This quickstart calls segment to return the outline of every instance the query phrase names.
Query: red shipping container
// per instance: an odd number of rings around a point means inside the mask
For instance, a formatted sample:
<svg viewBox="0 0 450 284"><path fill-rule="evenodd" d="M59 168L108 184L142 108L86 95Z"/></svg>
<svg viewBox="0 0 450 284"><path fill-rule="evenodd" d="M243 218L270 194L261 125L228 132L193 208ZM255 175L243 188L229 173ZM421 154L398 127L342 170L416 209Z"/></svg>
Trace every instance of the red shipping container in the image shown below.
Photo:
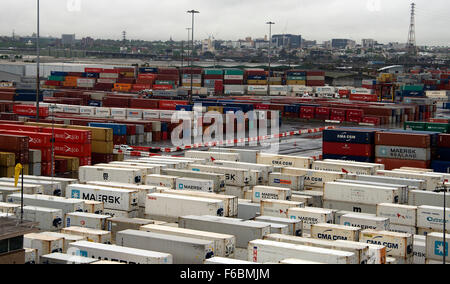
<svg viewBox="0 0 450 284"><path fill-rule="evenodd" d="M323 154L343 155L348 156L353 156L370 157L374 156L374 145L366 144L359 144L341 143L323 142Z"/></svg>
<svg viewBox="0 0 450 284"><path fill-rule="evenodd" d="M377 102L378 100L378 96L374 94L375 95L365 94L350 94L350 100L355 101L372 102Z"/></svg>
<svg viewBox="0 0 450 284"><path fill-rule="evenodd" d="M81 157L79 158L80 166L88 166L92 165L92 159L89 155L88 157Z"/></svg>
<svg viewBox="0 0 450 284"><path fill-rule="evenodd" d="M19 115L30 116L36 116L37 108L37 107L32 105L28 105L16 104L13 108L13 112ZM49 115L49 111L48 107L39 107L39 117L48 117Z"/></svg>
<svg viewBox="0 0 450 284"><path fill-rule="evenodd" d="M418 168L429 169L431 166L431 161L424 161L408 160L388 159L377 158L375 162L380 164L384 164L386 170L391 170L398 169L402 167L407 167Z"/></svg>
<svg viewBox="0 0 450 284"><path fill-rule="evenodd" d="M266 104L254 104L254 108L258 110L270 110L270 105Z"/></svg>
<svg viewBox="0 0 450 284"><path fill-rule="evenodd" d="M33 132L37 133L42 132L42 127L31 126L25 125L7 124L0 124L0 130L22 131L27 132Z"/></svg>
<svg viewBox="0 0 450 284"><path fill-rule="evenodd" d="M310 106L301 106L300 113L303 114L314 117L316 109L316 107Z"/></svg>
<svg viewBox="0 0 450 284"><path fill-rule="evenodd" d="M145 109L158 109L159 103L159 101L157 100L145 99L131 99L130 104L130 108Z"/></svg>
<svg viewBox="0 0 450 284"><path fill-rule="evenodd" d="M138 79L143 79L152 80L152 81L156 80L157 76L156 74L144 73L143 74L139 74L138 77Z"/></svg>
<svg viewBox="0 0 450 284"><path fill-rule="evenodd" d="M69 143L80 144L87 144L91 143L92 137L92 135L91 131L85 130L76 130L60 128L54 128L55 142ZM42 132L50 134L52 134L52 128L44 128L43 127Z"/></svg>
<svg viewBox="0 0 450 284"><path fill-rule="evenodd" d="M91 156L91 151L92 149L91 144L83 144L63 143L59 142L54 144L55 148L55 153L56 155L73 157L82 157Z"/></svg>
<svg viewBox="0 0 450 284"><path fill-rule="evenodd" d="M117 135L114 135L113 138L114 145L120 145L127 144L127 136L125 135L121 136Z"/></svg>
<svg viewBox="0 0 450 284"><path fill-rule="evenodd" d="M351 110L347 110L347 117L358 117L362 118L364 114L364 111L363 110L359 110L349 109Z"/></svg>
<svg viewBox="0 0 450 284"><path fill-rule="evenodd" d="M203 76L205 80L219 80L223 79L223 76L221 75L205 75Z"/></svg>
<svg viewBox="0 0 450 284"><path fill-rule="evenodd" d="M138 89L140 90L151 89L152 87L152 85L150 84L135 84L131 87L134 89Z"/></svg>
<svg viewBox="0 0 450 284"><path fill-rule="evenodd" d="M307 72L307 76L325 76L325 72L323 71L307 71L306 74Z"/></svg>
<svg viewBox="0 0 450 284"><path fill-rule="evenodd" d="M101 68L85 68L85 72L88 73L102 73L103 71L103 69Z"/></svg>
<svg viewBox="0 0 450 284"><path fill-rule="evenodd" d="M377 132L375 136L375 141L376 145L396 146L401 147L424 148L429 148L431 144L431 139L430 135L424 134L403 133L385 132Z"/></svg>
<svg viewBox="0 0 450 284"><path fill-rule="evenodd" d="M330 115L331 109L327 107L317 107L316 110L316 114L319 115Z"/></svg>
<svg viewBox="0 0 450 284"><path fill-rule="evenodd" d="M173 86L171 85L153 85L152 88L154 90L172 90L173 88Z"/></svg>
<svg viewBox="0 0 450 284"><path fill-rule="evenodd" d="M41 165L41 175L44 176L50 176L52 175L51 162L42 162Z"/></svg>
<svg viewBox="0 0 450 284"><path fill-rule="evenodd" d="M243 85L243 80L224 80L224 85Z"/></svg>
<svg viewBox="0 0 450 284"><path fill-rule="evenodd" d="M334 121L338 121L343 122L346 120L345 116L341 116L331 115L330 118L330 120Z"/></svg>
<svg viewBox="0 0 450 284"><path fill-rule="evenodd" d="M120 72L119 70L115 69L103 69L101 73L106 73L119 74Z"/></svg>
<svg viewBox="0 0 450 284"><path fill-rule="evenodd" d="M439 137L438 143L438 147L446 148L450 148L450 134L440 134Z"/></svg>
<svg viewBox="0 0 450 284"><path fill-rule="evenodd" d="M108 154L92 153L92 164L109 163L113 162L114 158L114 155L112 154Z"/></svg>
<svg viewBox="0 0 450 284"><path fill-rule="evenodd" d="M338 109L334 108L332 109L331 110L331 115L333 116L344 117L344 121L345 120L346 114L346 110L344 109Z"/></svg>
<svg viewBox="0 0 450 284"><path fill-rule="evenodd" d="M0 124L9 124L7 125L14 124L16 126L20 125L24 125L24 122L18 121L1 120L0 120Z"/></svg>
<svg viewBox="0 0 450 284"><path fill-rule="evenodd" d="M164 110L176 110L176 106L179 105L188 105L188 102L186 101L172 101L162 100L160 101L159 102L159 109Z"/></svg>
<svg viewBox="0 0 450 284"><path fill-rule="evenodd" d="M372 117L364 116L362 122L365 123L377 125L380 125L381 123L381 121L379 117Z"/></svg>
<svg viewBox="0 0 450 284"><path fill-rule="evenodd" d="M68 164L67 160L63 159L57 159L57 158L54 160L55 164L55 172L59 174L63 174L67 172L68 170Z"/></svg>
<svg viewBox="0 0 450 284"><path fill-rule="evenodd" d="M14 135L21 136L25 136L29 137L29 148L38 147L49 147L51 144L51 137L53 137L49 134L33 132L16 131L10 130L0 130L0 134Z"/></svg>
<svg viewBox="0 0 450 284"><path fill-rule="evenodd" d="M45 85L48 86L61 86L62 84L62 82L60 81L55 81L47 80L46 82L45 80Z"/></svg>
<svg viewBox="0 0 450 284"><path fill-rule="evenodd" d="M310 80L306 82L306 86L325 86L325 81L318 81L314 80Z"/></svg>

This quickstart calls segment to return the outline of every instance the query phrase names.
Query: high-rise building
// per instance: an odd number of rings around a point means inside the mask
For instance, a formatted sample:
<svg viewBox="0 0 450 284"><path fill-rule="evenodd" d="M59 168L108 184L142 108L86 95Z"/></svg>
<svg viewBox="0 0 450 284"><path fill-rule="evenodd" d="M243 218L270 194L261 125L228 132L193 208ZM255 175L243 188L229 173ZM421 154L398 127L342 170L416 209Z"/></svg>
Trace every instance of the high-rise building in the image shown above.
<svg viewBox="0 0 450 284"><path fill-rule="evenodd" d="M302 46L302 36L300 35L285 34L283 35L273 35L272 38L272 42L275 46L276 47L297 48L301 48Z"/></svg>
<svg viewBox="0 0 450 284"><path fill-rule="evenodd" d="M362 47L365 48L374 48L377 43L374 39L362 39Z"/></svg>
<svg viewBox="0 0 450 284"><path fill-rule="evenodd" d="M332 39L332 48L336 49L340 49L353 48L356 46L356 42L352 40L348 39Z"/></svg>
<svg viewBox="0 0 450 284"><path fill-rule="evenodd" d="M65 45L74 45L75 43L75 34L63 34L61 38L62 40L62 44Z"/></svg>

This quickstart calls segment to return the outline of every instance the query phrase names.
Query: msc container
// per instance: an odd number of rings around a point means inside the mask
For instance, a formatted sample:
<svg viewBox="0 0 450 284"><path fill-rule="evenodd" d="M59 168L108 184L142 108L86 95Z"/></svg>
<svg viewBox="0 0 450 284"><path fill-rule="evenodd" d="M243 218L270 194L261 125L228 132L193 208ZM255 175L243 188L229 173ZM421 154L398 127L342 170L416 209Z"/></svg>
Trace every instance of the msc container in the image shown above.
<svg viewBox="0 0 450 284"><path fill-rule="evenodd" d="M419 206L417 213L417 227L424 229L438 230L439 232L443 230L444 220L444 212L443 207L423 206ZM448 224L450 221L450 208L446 208L446 212L447 216L446 215L447 232L450 231Z"/></svg>
<svg viewBox="0 0 450 284"><path fill-rule="evenodd" d="M184 190L186 191L172 190L164 190L159 193L168 194L196 197L202 198L215 199L222 200L224 204L224 217L234 217L238 215L238 198L235 196L218 194L203 192L190 191Z"/></svg>
<svg viewBox="0 0 450 284"><path fill-rule="evenodd" d="M203 264L204 260L214 256L214 243L210 241L164 234L133 230L126 230L117 233L117 244L126 247L157 251L161 251L169 253L173 256L173 264Z"/></svg>
<svg viewBox="0 0 450 284"><path fill-rule="evenodd" d="M44 194L44 188L42 185L38 185L28 184L24 183L23 188L24 195L25 194L32 194L30 195L37 194ZM22 186L20 182L19 184L17 185L21 187L16 187L14 183L15 182L1 182L0 180L0 188L2 188L0 191L5 194L6 193L7 194L12 193L9 189L11 188L15 190L15 191L19 190L20 191ZM6 200L4 196L4 200Z"/></svg>
<svg viewBox="0 0 450 284"><path fill-rule="evenodd" d="M80 241L87 241L87 237L76 235L66 234L62 233L50 232L42 232L41 235L52 236L52 237L61 238L63 239L63 253L67 253L68 248L70 243Z"/></svg>
<svg viewBox="0 0 450 284"><path fill-rule="evenodd" d="M127 247L95 243L82 241L70 244L70 249L78 255L85 257L89 257L98 260L106 260L115 261L128 264L172 264L172 254L164 253L146 250L136 249L129 247Z"/></svg>
<svg viewBox="0 0 450 284"><path fill-rule="evenodd" d="M61 209L55 209L42 207L32 206L23 206L23 219L29 221L35 222L39 222L38 228L43 231L56 231L60 230L63 226L63 220L64 216ZM21 217L21 212L19 209L16 214L17 219Z"/></svg>
<svg viewBox="0 0 450 284"><path fill-rule="evenodd" d="M334 214L333 210L309 207L304 208L292 208L288 209L288 219L299 220L303 222L303 229L309 232L311 229L311 225L321 223L327 223L332 224L334 220Z"/></svg>
<svg viewBox="0 0 450 284"><path fill-rule="evenodd" d="M332 182L346 177L346 174L327 171L313 170L308 169L288 168L283 168L282 171L283 174L287 174L304 176L304 185L306 186L319 187L323 188L324 184L327 182Z"/></svg>
<svg viewBox="0 0 450 284"><path fill-rule="evenodd" d="M183 196L168 194L163 194L155 193L147 195L145 214L154 219L166 221L166 220L170 221L177 220L180 216L196 214L204 215L223 216L224 212L224 201L217 199L203 198L197 197Z"/></svg>
<svg viewBox="0 0 450 284"><path fill-rule="evenodd" d="M87 241L92 242L106 244L110 244L112 243L112 239L111 232L109 231L99 230L88 228L73 226L71 227L62 228L61 233L66 234L75 235L85 237L87 238Z"/></svg>
<svg viewBox="0 0 450 284"><path fill-rule="evenodd" d="M175 189L176 184L177 176L172 176L158 175L154 174L152 175L147 175L145 179L146 179L146 185L154 186L172 188L170 189Z"/></svg>
<svg viewBox="0 0 450 284"><path fill-rule="evenodd" d="M350 252L327 249L279 242L274 241L262 240L257 240L249 241L248 248L248 259L254 262L262 263L269 262L278 262L284 259L299 257L306 260L323 262L329 264L357 264L351 260L355 260L355 254Z"/></svg>
<svg viewBox="0 0 450 284"><path fill-rule="evenodd" d="M449 251L449 247L450 235L446 233L445 240L446 238L445 245L444 247L444 243L443 233L432 232L434 233L429 233L426 237L426 258L431 260L442 261L443 261L444 257L444 249L445 247L446 252L445 257L445 262L450 262Z"/></svg>
<svg viewBox="0 0 450 284"><path fill-rule="evenodd" d="M23 198L24 205L31 206L36 206L40 207L58 209L62 210L63 217L66 214L72 212L84 212L84 202L79 200L73 199L68 199L60 197L51 196L43 195L25 195L24 193ZM20 204L22 199L22 194L13 194L8 197L8 202L13 203Z"/></svg>
<svg viewBox="0 0 450 284"><path fill-rule="evenodd" d="M140 227L145 225L154 224L154 221L150 220L141 219L133 218L126 218L114 217L116 218L112 218L108 219L108 226L107 224L108 229L111 233L112 240L115 242L117 232L128 229L139 230Z"/></svg>
<svg viewBox="0 0 450 284"><path fill-rule="evenodd" d="M288 167L299 168L309 169L310 168L313 161L313 159L308 157L300 157L292 156L278 155L261 153L257 153L257 163L260 164L264 164L274 166Z"/></svg>
<svg viewBox="0 0 450 284"><path fill-rule="evenodd" d="M256 263L252 262L241 260L223 257L214 257L204 261L204 264L221 265L229 265L254 264Z"/></svg>
<svg viewBox="0 0 450 284"><path fill-rule="evenodd" d="M166 226L154 225L147 225L139 227L141 231L153 232L154 233L185 237L210 241L214 242L214 249L213 251L215 256L231 257L235 256L234 255L236 244L236 240L235 236L231 235L224 234L212 233L205 231L192 230L188 229L180 228L174 228Z"/></svg>
<svg viewBox="0 0 450 284"><path fill-rule="evenodd" d="M376 216L376 205L371 205L356 203L350 202L346 202L330 200L325 200L323 206L325 208L327 208L342 211L346 211L354 213L360 213L369 214L375 216Z"/></svg>
<svg viewBox="0 0 450 284"><path fill-rule="evenodd" d="M213 192L214 186L214 182L211 180L206 180L187 178L177 178L176 180L176 184L175 188L178 190L190 190L206 192Z"/></svg>
<svg viewBox="0 0 450 284"><path fill-rule="evenodd" d="M219 167L215 166L197 165L192 165L192 164L188 166L188 169L197 172L206 172L224 174L225 176L225 184L233 186L246 186L250 185L252 181L251 176L249 171L245 169L235 168Z"/></svg>
<svg viewBox="0 0 450 284"><path fill-rule="evenodd" d="M184 216L179 218L179 227L184 228L226 234L234 235L236 238L236 248L247 248L248 242L255 239L259 239L268 234L270 234L270 227L269 225L257 222L237 220L233 220L229 218L217 218L205 216Z"/></svg>
<svg viewBox="0 0 450 284"><path fill-rule="evenodd" d="M99 230L106 230L107 228L107 219L111 218L110 217L109 215L102 215L87 213L73 212L75 213L69 213L65 215L65 221L66 227L76 226L79 227L84 227Z"/></svg>
<svg viewBox="0 0 450 284"><path fill-rule="evenodd" d="M63 253L54 253L50 254L44 255L40 257L40 264L92 264L92 263L97 261L96 259L78 256L70 255Z"/></svg>
<svg viewBox="0 0 450 284"><path fill-rule="evenodd" d="M386 187L382 187L359 184L346 183L336 182L330 182L325 184L324 193L324 200L331 200L358 203L371 205L375 205L379 203L399 203L399 201L401 194L398 189Z"/></svg>
<svg viewBox="0 0 450 284"><path fill-rule="evenodd" d="M260 201L266 199L273 200L289 200L291 199L292 191L289 189L276 187L264 186L254 186L253 191L252 202L257 203L262 202Z"/></svg>
<svg viewBox="0 0 450 284"><path fill-rule="evenodd" d="M288 233L289 235L298 236L302 236L303 227L303 223L301 221L293 220L292 220L288 218L283 218L268 216L259 216L255 218L255 221L257 221L265 223L272 223L276 224L287 225L288 227Z"/></svg>
<svg viewBox="0 0 450 284"><path fill-rule="evenodd" d="M244 163L258 164L257 163L257 154L260 152L256 150L241 149L223 148L214 147L209 149L211 150L209 151L219 152L224 153L222 152L231 153L236 153L240 155L240 161Z"/></svg>
<svg viewBox="0 0 450 284"><path fill-rule="evenodd" d="M241 162L219 161L214 161L213 164L219 166L231 168L235 167L236 168L249 169L247 170L260 172L259 178L255 180L255 184L260 184L267 183L269 180L269 174L273 171L273 167L268 165L263 165L248 163Z"/></svg>
<svg viewBox="0 0 450 284"><path fill-rule="evenodd" d="M206 180L213 181L214 185L213 190L215 192L222 192L225 187L225 175L223 174L197 172L185 170L166 169L162 169L162 174L174 176L181 176L187 178L192 178Z"/></svg>
<svg viewBox="0 0 450 284"><path fill-rule="evenodd" d="M360 228L364 230L368 229L382 231L388 231L390 225L389 218L375 217L359 214L347 214L342 216L341 217L341 225L356 227Z"/></svg>
<svg viewBox="0 0 450 284"><path fill-rule="evenodd" d="M207 163L211 164L212 162L216 160L231 161L237 162L241 161L240 156L240 154L236 153L211 152L199 151L191 151L193 150L185 152L185 156L186 158L190 158L205 159Z"/></svg>
<svg viewBox="0 0 450 284"><path fill-rule="evenodd" d="M374 244L378 245L382 245L386 247L386 252L388 256L405 259L406 263L412 264L413 258L413 235L409 234L405 234L386 231L365 230L360 233L360 242Z"/></svg>
<svg viewBox="0 0 450 284"><path fill-rule="evenodd" d="M79 168L79 179L81 183L85 183L89 181L106 181L126 183L137 184L142 184L143 180L139 170L128 169L124 168L112 168L89 166L83 166Z"/></svg>
<svg viewBox="0 0 450 284"><path fill-rule="evenodd" d="M24 177L24 183L32 185L42 185L44 190L43 194L51 196L64 196L63 193L62 186L60 182L43 181L44 180L25 179ZM14 182L16 180L13 178L1 178L0 181L10 182Z"/></svg>
<svg viewBox="0 0 450 284"><path fill-rule="evenodd" d="M276 200L262 199L260 202L261 206L260 207L260 214L263 216L269 216L276 217L287 218L287 212L289 208L304 208L305 204L301 202L297 202L280 200Z"/></svg>
<svg viewBox="0 0 450 284"><path fill-rule="evenodd" d="M85 213L100 214L102 214L104 210L104 204L103 202L87 200L84 200L85 206Z"/></svg>
<svg viewBox="0 0 450 284"><path fill-rule="evenodd" d="M438 176L429 174L423 174L415 172L408 172L402 171L404 172L396 171L377 171L377 175L392 177L424 180L426 183L426 190L429 191L433 191L438 187L442 186L444 179L442 176Z"/></svg>
<svg viewBox="0 0 450 284"><path fill-rule="evenodd" d="M24 235L23 246L27 248L36 249L37 251L37 260L40 256L52 253L61 253L63 250L63 239L59 237L48 236L36 233L31 233L33 234L28 234Z"/></svg>
<svg viewBox="0 0 450 284"><path fill-rule="evenodd" d="M409 187L411 189L426 190L426 182L423 180L418 180L402 178L391 177L377 176L357 175L353 177L357 180L362 181L381 183L400 185L405 185Z"/></svg>
<svg viewBox="0 0 450 284"><path fill-rule="evenodd" d="M351 164L344 161L340 163L334 162L314 161L312 167L313 170L329 171L349 174L366 175L371 175L375 174L375 167L371 166Z"/></svg>
<svg viewBox="0 0 450 284"><path fill-rule="evenodd" d="M413 191L409 191L409 193L408 204L412 206L417 206L426 205L431 206L440 207L444 206L443 201L444 193L438 193L427 191L415 190L411 190ZM446 200L446 207L450 209L450 198Z"/></svg>
<svg viewBox="0 0 450 284"><path fill-rule="evenodd" d="M360 228L346 226L331 224L315 224L311 226L311 238L318 239L327 240L331 241L342 240L358 242L359 240L359 234L361 230Z"/></svg>
<svg viewBox="0 0 450 284"><path fill-rule="evenodd" d="M70 184L67 189L67 197L75 199L89 200L100 201L104 203L104 208L106 209L126 211L128 212L138 210L138 192L131 190L118 188L104 187L92 185Z"/></svg>
<svg viewBox="0 0 450 284"><path fill-rule="evenodd" d="M269 186L272 186L288 188L293 190L294 191L302 191L304 188L304 184L305 176L276 173L271 173L269 176Z"/></svg>
<svg viewBox="0 0 450 284"><path fill-rule="evenodd" d="M390 218L391 230L392 228L392 224L416 227L417 223L417 213L418 207L412 206L393 204L382 203L377 205L377 216L380 217Z"/></svg>

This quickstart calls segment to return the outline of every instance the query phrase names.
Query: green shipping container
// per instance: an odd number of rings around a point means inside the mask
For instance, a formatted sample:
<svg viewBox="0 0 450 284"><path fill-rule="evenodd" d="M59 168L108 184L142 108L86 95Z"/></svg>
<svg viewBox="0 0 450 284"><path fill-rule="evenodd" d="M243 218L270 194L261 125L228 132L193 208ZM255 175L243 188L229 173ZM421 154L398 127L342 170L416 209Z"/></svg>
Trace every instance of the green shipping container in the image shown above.
<svg viewBox="0 0 450 284"><path fill-rule="evenodd" d="M306 81L306 76L287 76L287 80L290 81Z"/></svg>
<svg viewBox="0 0 450 284"><path fill-rule="evenodd" d="M438 132L443 133L450 133L449 131L450 127L450 124L436 123L426 123L425 128L426 131Z"/></svg>
<svg viewBox="0 0 450 284"><path fill-rule="evenodd" d="M425 131L426 127L426 123L422 122L406 122L404 128L406 130L421 131Z"/></svg>
<svg viewBox="0 0 450 284"><path fill-rule="evenodd" d="M63 76L49 76L48 80L51 81L61 81L61 82L65 81L65 77Z"/></svg>
<svg viewBox="0 0 450 284"><path fill-rule="evenodd" d="M204 72L205 75L223 75L223 70L217 69L205 69Z"/></svg>
<svg viewBox="0 0 450 284"><path fill-rule="evenodd" d="M171 85L175 87L175 82L173 81L156 81L155 84L158 85Z"/></svg>
<svg viewBox="0 0 450 284"><path fill-rule="evenodd" d="M424 90L424 86L422 85L406 85L402 87L402 91L422 91Z"/></svg>
<svg viewBox="0 0 450 284"><path fill-rule="evenodd" d="M225 73L223 74L228 75L242 75L242 76L244 75L244 71L243 70L235 69L228 69L224 70Z"/></svg>

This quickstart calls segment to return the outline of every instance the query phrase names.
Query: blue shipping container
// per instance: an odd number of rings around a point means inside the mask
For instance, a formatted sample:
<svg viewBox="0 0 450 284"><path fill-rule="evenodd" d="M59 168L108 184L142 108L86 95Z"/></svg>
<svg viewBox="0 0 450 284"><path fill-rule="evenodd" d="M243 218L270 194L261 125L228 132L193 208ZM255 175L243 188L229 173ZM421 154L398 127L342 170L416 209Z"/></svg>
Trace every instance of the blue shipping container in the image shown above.
<svg viewBox="0 0 450 284"><path fill-rule="evenodd" d="M348 129L343 129L325 130L323 133L323 141L326 142L344 143L363 144L374 144L375 138L375 134L378 130L360 129L355 129L352 128Z"/></svg>
<svg viewBox="0 0 450 284"><path fill-rule="evenodd" d="M52 71L51 72L51 76L64 76L62 77L68 76L68 72Z"/></svg>
<svg viewBox="0 0 450 284"><path fill-rule="evenodd" d="M431 167L435 172L444 173L450 173L450 161L432 161Z"/></svg>
<svg viewBox="0 0 450 284"><path fill-rule="evenodd" d="M102 105L102 101L100 101L92 100L88 102L89 107L90 106L97 107L101 107Z"/></svg>
<svg viewBox="0 0 450 284"><path fill-rule="evenodd" d="M19 101L26 102L24 101L29 102L36 101L36 91L33 93L16 93L14 97L14 101ZM43 100L43 96L42 92L40 92L39 97L39 101L42 102Z"/></svg>
<svg viewBox="0 0 450 284"><path fill-rule="evenodd" d="M109 128L113 129L113 135L115 135L122 136L127 135L127 126L122 124L118 124L102 123L89 123L89 126L92 127Z"/></svg>
<svg viewBox="0 0 450 284"><path fill-rule="evenodd" d="M323 157L323 159L327 159L340 160L350 161L366 163L373 163L375 162L375 158L371 157L350 156L335 155L329 154L324 154Z"/></svg>
<svg viewBox="0 0 450 284"><path fill-rule="evenodd" d="M450 148L438 148L437 151L438 160L445 161L450 161Z"/></svg>
<svg viewBox="0 0 450 284"><path fill-rule="evenodd" d="M176 105L176 110L179 111L183 110L188 111L193 111L193 105Z"/></svg>
<svg viewBox="0 0 450 284"><path fill-rule="evenodd" d="M139 68L139 73L156 73L158 72L158 68L154 68L146 67L144 68Z"/></svg>

